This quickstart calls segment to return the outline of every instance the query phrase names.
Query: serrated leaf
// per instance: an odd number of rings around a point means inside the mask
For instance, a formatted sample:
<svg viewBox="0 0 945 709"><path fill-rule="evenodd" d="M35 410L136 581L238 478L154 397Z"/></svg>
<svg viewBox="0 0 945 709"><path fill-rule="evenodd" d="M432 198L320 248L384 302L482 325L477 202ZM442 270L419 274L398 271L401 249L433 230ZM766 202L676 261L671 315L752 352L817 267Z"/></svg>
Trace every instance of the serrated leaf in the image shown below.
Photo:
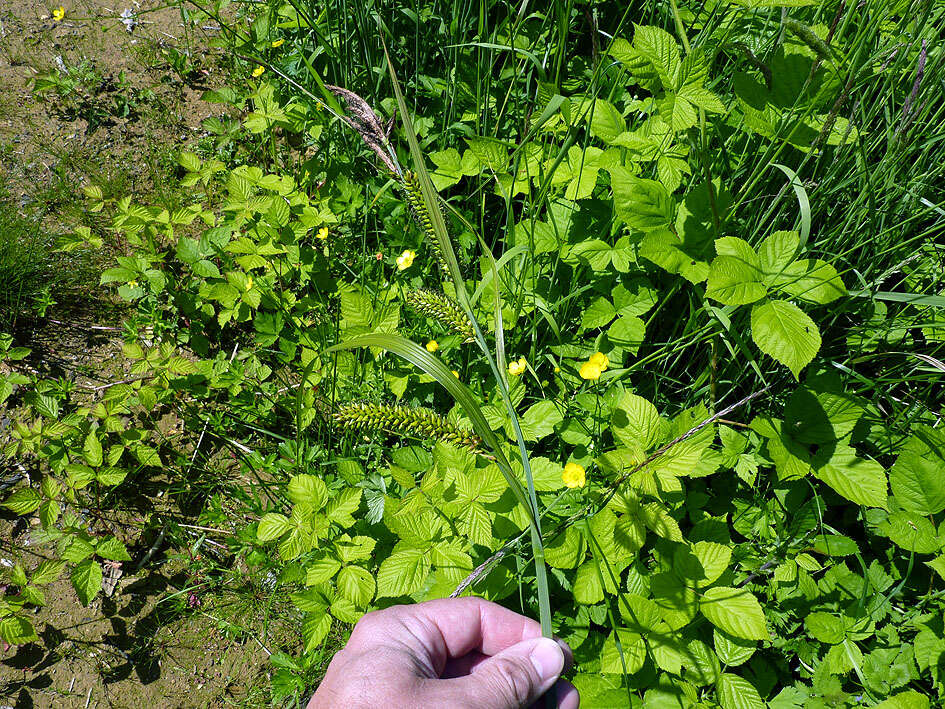
<svg viewBox="0 0 945 709"><path fill-rule="evenodd" d="M769 636L763 611L755 596L747 590L727 587L716 587L705 590L699 604L700 611L713 625L737 638L760 640L768 640Z"/></svg>
<svg viewBox="0 0 945 709"><path fill-rule="evenodd" d="M890 485L897 500L904 509L922 515L933 515L945 510L945 438L942 432L927 426L921 425L913 428L912 434L906 442L890 472Z"/></svg>
<svg viewBox="0 0 945 709"><path fill-rule="evenodd" d="M100 565L92 559L86 559L75 566L70 575L71 581L80 601L84 606L88 606L100 589L102 584L102 570Z"/></svg>
<svg viewBox="0 0 945 709"><path fill-rule="evenodd" d="M753 305L751 312L751 322L752 338L761 351L788 367L797 379L801 371L811 361L820 349L821 339L819 329L810 317L793 304L783 300L772 300L765 303Z"/></svg>
<svg viewBox="0 0 945 709"><path fill-rule="evenodd" d="M3 641L12 645L21 644L39 640L32 625L27 619L16 615L12 615L6 617L0 618L0 637Z"/></svg>
<svg viewBox="0 0 945 709"><path fill-rule="evenodd" d="M658 442L662 434L661 423L661 418L655 406L645 398L630 392L623 392L615 408L611 418L611 424L614 435L624 446L637 453L645 453Z"/></svg>
<svg viewBox="0 0 945 709"><path fill-rule="evenodd" d="M44 500L43 496L39 491L28 488L23 488L16 491L8 497L1 505L18 515L24 515L29 514L36 510Z"/></svg>
<svg viewBox="0 0 945 709"><path fill-rule="evenodd" d="M840 495L857 504L872 507L887 508L887 479L883 467L875 461L857 457L855 449L845 445L837 445L833 451L827 449L828 459L822 453L814 459L814 474Z"/></svg>
<svg viewBox="0 0 945 709"><path fill-rule="evenodd" d="M404 596L413 593L420 589L425 581L431 569L431 561L426 549L408 547L396 550L381 563L377 575L377 598Z"/></svg>
<svg viewBox="0 0 945 709"><path fill-rule="evenodd" d="M338 572L335 582L340 593L357 606L362 607L367 606L374 597L375 587L374 577L365 568L353 565L344 567Z"/></svg>
<svg viewBox="0 0 945 709"><path fill-rule="evenodd" d="M124 544L114 537L109 537L98 542L95 548L95 554L105 559L116 561L130 561L131 558Z"/></svg>
<svg viewBox="0 0 945 709"><path fill-rule="evenodd" d="M321 510L328 501L328 492L327 487L321 479L309 474L296 474L290 480L287 487L288 498L295 504L308 504L316 511Z"/></svg>
<svg viewBox="0 0 945 709"><path fill-rule="evenodd" d="M262 542L268 542L279 538L284 534L293 529L293 525L291 521L283 515L278 513L268 513L261 519L257 528L257 539Z"/></svg>
<svg viewBox="0 0 945 709"><path fill-rule="evenodd" d="M625 628L619 628L616 632L612 632L605 641L601 654L601 672L605 674L633 674L639 671L642 667L646 658L646 646L641 636Z"/></svg>
<svg viewBox="0 0 945 709"><path fill-rule="evenodd" d="M729 673L723 673L719 679L717 686L719 701L723 709L765 709L765 704L755 687L747 680L739 676Z"/></svg>
<svg viewBox="0 0 945 709"><path fill-rule="evenodd" d="M615 167L610 169L615 211L618 217L631 228L644 232L650 232L666 226L672 222L674 215L672 199L665 187L659 182L637 177L625 168Z"/></svg>

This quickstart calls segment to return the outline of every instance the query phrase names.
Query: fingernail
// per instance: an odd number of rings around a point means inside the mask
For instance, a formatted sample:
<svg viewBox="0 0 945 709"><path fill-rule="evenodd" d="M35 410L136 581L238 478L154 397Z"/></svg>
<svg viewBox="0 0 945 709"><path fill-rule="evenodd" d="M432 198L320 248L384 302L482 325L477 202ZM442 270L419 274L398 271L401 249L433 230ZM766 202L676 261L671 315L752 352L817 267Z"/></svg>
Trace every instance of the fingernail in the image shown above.
<svg viewBox="0 0 945 709"><path fill-rule="evenodd" d="M554 640L542 637L538 639L533 647L529 657L541 678L546 681L559 676L564 666L564 656L560 647Z"/></svg>

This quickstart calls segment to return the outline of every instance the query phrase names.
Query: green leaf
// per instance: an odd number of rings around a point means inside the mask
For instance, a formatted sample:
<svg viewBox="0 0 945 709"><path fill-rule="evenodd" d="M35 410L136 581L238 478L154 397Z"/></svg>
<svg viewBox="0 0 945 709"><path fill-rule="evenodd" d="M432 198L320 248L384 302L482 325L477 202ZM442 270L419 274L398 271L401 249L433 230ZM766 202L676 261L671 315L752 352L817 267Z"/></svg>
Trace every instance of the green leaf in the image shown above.
<svg viewBox="0 0 945 709"><path fill-rule="evenodd" d="M545 399L531 406L521 418L520 423L523 436L526 441L538 441L553 433L555 426L563 420L563 415L553 401Z"/></svg>
<svg viewBox="0 0 945 709"><path fill-rule="evenodd" d="M633 41L633 48L644 58L652 64L659 77L664 89L675 88L682 64L678 45L672 35L659 27L635 25Z"/></svg>
<svg viewBox="0 0 945 709"><path fill-rule="evenodd" d="M756 688L744 678L730 673L723 673L719 679L717 686L719 701L723 709L765 709L766 704L762 700Z"/></svg>
<svg viewBox="0 0 945 709"><path fill-rule="evenodd" d="M821 642L833 645L843 642L845 635L844 625L840 618L833 614L819 611L808 614L804 622L806 632L811 637Z"/></svg>
<svg viewBox="0 0 945 709"><path fill-rule="evenodd" d="M765 303L754 305L751 311L752 338L761 351L789 368L797 379L799 373L814 357L820 349L821 341L820 332L813 320L796 306L789 302L780 300L772 300Z"/></svg>
<svg viewBox="0 0 945 709"><path fill-rule="evenodd" d="M816 304L826 304L846 295L847 291L836 269L831 265L818 259L802 259L787 265L778 274L766 279L771 288L782 291L793 297Z"/></svg>
<svg viewBox="0 0 945 709"><path fill-rule="evenodd" d="M95 550L95 554L105 559L116 561L130 561L131 558L124 544L114 537L109 537L99 541L96 545Z"/></svg>
<svg viewBox="0 0 945 709"><path fill-rule="evenodd" d="M615 408L611 418L611 424L614 435L623 445L641 456L658 442L662 436L661 418L655 406L646 399L630 392L623 392Z"/></svg>
<svg viewBox="0 0 945 709"><path fill-rule="evenodd" d="M35 585L47 585L58 579L64 569L66 562L62 561L47 560L40 563L36 570L31 574L30 582Z"/></svg>
<svg viewBox="0 0 945 709"><path fill-rule="evenodd" d="M890 484L894 495L903 509L923 515L934 515L945 509L945 435L940 431L924 425L918 425L913 428L912 434L906 442L890 472Z"/></svg>
<svg viewBox="0 0 945 709"><path fill-rule="evenodd" d="M36 510L45 499L39 491L28 488L22 488L9 496L1 505L18 515L24 515L29 514Z"/></svg>
<svg viewBox="0 0 945 709"><path fill-rule="evenodd" d="M83 449L83 455L88 465L94 467L102 466L103 460L102 446L93 430L85 438Z"/></svg>
<svg viewBox="0 0 945 709"><path fill-rule="evenodd" d="M296 474L290 480L287 487L288 498L295 504L308 504L316 511L321 510L328 501L328 491L324 482L315 476L307 474Z"/></svg>
<svg viewBox="0 0 945 709"><path fill-rule="evenodd" d="M609 144L613 142L615 138L626 130L626 122L619 110L606 100L598 98L594 102L590 123L591 134Z"/></svg>
<svg viewBox="0 0 945 709"><path fill-rule="evenodd" d="M735 637L751 640L768 640L769 636L763 611L755 596L745 589L739 589L727 587L713 587L705 591L699 605L700 611L713 625Z"/></svg>
<svg viewBox="0 0 945 709"><path fill-rule="evenodd" d="M698 586L706 586L716 581L729 566L732 550L729 546L708 541L699 541L690 547L680 546L675 549L673 560L674 570L685 580L694 582Z"/></svg>
<svg viewBox="0 0 945 709"><path fill-rule="evenodd" d="M100 565L92 559L86 559L75 566L70 575L72 583L81 602L84 606L88 606L91 601L101 588L102 582L102 571Z"/></svg>
<svg viewBox="0 0 945 709"><path fill-rule="evenodd" d="M665 187L660 182L636 177L626 168L614 167L610 169L615 209L618 218L631 228L644 232L648 232L665 227L672 222L674 215L672 199Z"/></svg>
<svg viewBox="0 0 945 709"><path fill-rule="evenodd" d="M713 631L714 648L721 662L730 667L738 666L749 660L756 650L757 645L756 641L747 640L735 637L716 628Z"/></svg>
<svg viewBox="0 0 945 709"><path fill-rule="evenodd" d="M260 521L257 530L257 539L262 542L268 542L279 538L284 534L293 528L291 521L282 514L274 513L267 513Z"/></svg>
<svg viewBox="0 0 945 709"><path fill-rule="evenodd" d="M608 636L604 643L601 655L601 663L600 672L606 674L633 674L639 671L642 667L646 658L646 646L641 636L625 628L619 628Z"/></svg>
<svg viewBox="0 0 945 709"><path fill-rule="evenodd" d="M431 569L431 562L429 553L425 549L408 547L395 551L381 563L377 576L377 598L404 596L416 592L422 587Z"/></svg>
<svg viewBox="0 0 945 709"><path fill-rule="evenodd" d="M930 520L915 513L903 511L897 511L890 514L887 520L878 526L878 531L889 538L898 546L908 551L923 554L931 554L939 552L942 547L942 540L938 537L935 526Z"/></svg>
<svg viewBox="0 0 945 709"><path fill-rule="evenodd" d="M874 460L858 458L854 449L845 445L838 445L832 452L828 447L825 453L819 453L813 462L815 475L839 494L854 503L870 507L887 508L887 481L885 472L882 466Z"/></svg>
<svg viewBox="0 0 945 709"><path fill-rule="evenodd" d="M706 288L706 296L728 305L739 305L755 302L766 295L767 290L762 281L762 271L759 257L746 241L733 237L723 237L715 241L718 256L711 262Z"/></svg>
<svg viewBox="0 0 945 709"><path fill-rule="evenodd" d="M772 285L772 279L777 276L793 261L799 247L799 235L793 231L775 231L764 240L758 250L761 268L767 285Z"/></svg>
<svg viewBox="0 0 945 709"><path fill-rule="evenodd" d="M362 567L353 565L342 568L338 573L336 579L336 584L339 591L343 596L359 607L367 606L373 598L375 590L375 583L373 575Z"/></svg>
<svg viewBox="0 0 945 709"><path fill-rule="evenodd" d="M13 645L36 641L39 639L31 623L25 618L15 615L0 618L0 639L9 644Z"/></svg>

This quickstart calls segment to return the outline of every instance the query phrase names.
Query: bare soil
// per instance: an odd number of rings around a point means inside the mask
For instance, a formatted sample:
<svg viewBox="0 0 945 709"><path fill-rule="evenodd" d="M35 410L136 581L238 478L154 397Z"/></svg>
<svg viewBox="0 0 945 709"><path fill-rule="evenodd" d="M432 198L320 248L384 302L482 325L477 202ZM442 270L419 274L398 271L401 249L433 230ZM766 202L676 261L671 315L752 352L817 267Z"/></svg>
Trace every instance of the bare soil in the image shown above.
<svg viewBox="0 0 945 709"><path fill-rule="evenodd" d="M200 99L204 89L224 83L225 72L206 48L216 29L210 21L187 22L176 3L88 0L64 3L64 18L53 18L55 7L17 0L0 0L0 171L24 208L38 206L48 227L63 233L86 220L80 188L91 183L103 186L108 196L133 193L145 200L167 199L175 152L200 135L202 120L221 111ZM0 647L0 707L193 707L248 706L264 703L269 634L234 630L214 598L195 596L182 605L180 591L193 585L193 572L184 555L167 554L149 562L146 574L134 575L132 563L126 563L110 597L100 595L87 609L80 605L67 577L47 587L47 603L33 619L41 640L22 647ZM119 357L122 311L117 305L83 302L58 303L48 317L21 333L35 352L28 365L90 389L120 379L125 373ZM19 562L32 569L48 554L28 523L0 511L0 563ZM86 78L65 97L49 92L39 98L33 90L35 78L57 70ZM172 65L177 52L190 56L185 77ZM15 413L0 410L0 434ZM139 549L151 540L127 540ZM134 21L130 32L120 15ZM252 626L251 614L241 621Z"/></svg>

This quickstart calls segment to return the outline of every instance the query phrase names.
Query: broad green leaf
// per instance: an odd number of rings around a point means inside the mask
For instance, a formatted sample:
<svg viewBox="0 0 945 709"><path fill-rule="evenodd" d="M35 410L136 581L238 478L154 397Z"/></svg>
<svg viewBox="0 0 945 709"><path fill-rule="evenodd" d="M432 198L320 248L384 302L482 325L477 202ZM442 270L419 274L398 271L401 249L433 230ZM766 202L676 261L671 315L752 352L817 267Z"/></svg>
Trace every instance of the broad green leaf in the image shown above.
<svg viewBox="0 0 945 709"><path fill-rule="evenodd" d="M737 638L716 628L713 631L714 648L721 662L730 667L741 665L750 659L757 647L756 641Z"/></svg>
<svg viewBox="0 0 945 709"><path fill-rule="evenodd" d="M782 291L795 298L818 304L826 304L846 295L847 291L836 269L831 265L818 259L802 259L787 265L778 274L765 279L771 288Z"/></svg>
<svg viewBox="0 0 945 709"><path fill-rule="evenodd" d="M890 514L887 520L878 526L878 531L889 538L898 546L908 551L923 554L931 554L939 552L942 548L942 541L938 536L936 529L932 522L928 519L915 513L903 511L897 511Z"/></svg>
<svg viewBox="0 0 945 709"><path fill-rule="evenodd" d="M72 584L75 589L80 601L84 606L88 606L91 601L101 588L102 582L102 572L101 567L97 562L92 559L87 559L75 565L70 575Z"/></svg>
<svg viewBox="0 0 945 709"><path fill-rule="evenodd" d="M608 324L617 316L617 311L614 305L607 298L599 297L590 304L583 312L581 322L580 331L599 328Z"/></svg>
<svg viewBox="0 0 945 709"><path fill-rule="evenodd" d="M555 426L563 420L563 415L553 401L545 399L531 406L520 419L521 430L526 441L538 441L553 433Z"/></svg>
<svg viewBox="0 0 945 709"><path fill-rule="evenodd" d="M28 619L15 615L4 617L0 617L0 640L12 645L21 644L36 641L39 639L32 625Z"/></svg>
<svg viewBox="0 0 945 709"><path fill-rule="evenodd" d="M324 482L315 476L307 474L296 474L290 480L287 487L288 498L295 504L308 504L316 511L322 509L328 501L328 491Z"/></svg>
<svg viewBox="0 0 945 709"><path fill-rule="evenodd" d="M728 305L739 305L755 302L766 295L767 290L762 281L763 276L759 257L747 242L735 237L723 237L714 241L718 256L711 262L706 288L706 296Z"/></svg>
<svg viewBox="0 0 945 709"><path fill-rule="evenodd" d="M429 553L425 549L413 547L405 547L394 551L381 563L377 575L377 598L404 596L416 592L421 588L431 569L431 561Z"/></svg>
<svg viewBox="0 0 945 709"><path fill-rule="evenodd" d="M615 167L610 169L615 209L618 218L631 228L644 232L650 232L665 227L673 221L674 209L672 199L665 187L659 182L637 177L625 168Z"/></svg>
<svg viewBox="0 0 945 709"><path fill-rule="evenodd" d="M262 542L268 542L279 538L293 528L292 522L282 514L274 513L267 513L260 521L257 530L257 539Z"/></svg>
<svg viewBox="0 0 945 709"><path fill-rule="evenodd" d="M682 663L686 670L686 679L699 686L703 686L716 683L721 673L721 667L718 659L712 649L705 643L697 639L689 641L683 649L683 658Z"/></svg>
<svg viewBox="0 0 945 709"><path fill-rule="evenodd" d="M874 709L930 709L930 701L928 696L915 690L908 690L898 693L888 698L876 705Z"/></svg>
<svg viewBox="0 0 945 709"><path fill-rule="evenodd" d="M690 547L680 546L676 548L673 558L674 569L682 578L699 586L706 586L717 580L728 567L731 557L732 550L729 546L708 541L699 541Z"/></svg>
<svg viewBox="0 0 945 709"><path fill-rule="evenodd" d="M840 618L833 614L825 612L817 611L807 615L804 621L805 629L809 636L821 642L833 645L841 643L845 637L844 625Z"/></svg>
<svg viewBox="0 0 945 709"><path fill-rule="evenodd" d="M307 613L304 618L302 624L302 633L303 645L305 653L314 651L320 645L331 629L332 619L328 613L323 611L318 613Z"/></svg>
<svg viewBox="0 0 945 709"><path fill-rule="evenodd" d="M907 440L890 472L890 485L897 500L903 509L923 515L933 515L945 510L945 442L945 436L942 432L923 425L913 427L912 436Z"/></svg>
<svg viewBox="0 0 945 709"><path fill-rule="evenodd" d="M664 88L672 88L676 86L678 76L680 72L682 61L677 43L673 36L661 28L652 26L634 25L633 49L652 64L657 73Z"/></svg>
<svg viewBox="0 0 945 709"><path fill-rule="evenodd" d="M102 466L103 460L102 446L93 430L85 437L83 448L83 455L88 465L94 467Z"/></svg>
<svg viewBox="0 0 945 709"><path fill-rule="evenodd" d="M837 445L834 450L827 449L825 454L820 452L813 462L815 475L839 494L854 503L870 507L887 508L887 483L886 474L882 466L874 460L858 458L854 449L845 445Z"/></svg>
<svg viewBox="0 0 945 709"><path fill-rule="evenodd" d="M611 418L612 431L617 439L626 447L638 454L643 454L658 443L662 435L661 418L655 406L643 397L629 392L623 392L615 408Z"/></svg>
<svg viewBox="0 0 945 709"><path fill-rule="evenodd" d="M609 144L613 142L615 138L626 130L626 122L619 110L606 100L598 98L594 102L592 113L590 117L590 130L594 136Z"/></svg>
<svg viewBox="0 0 945 709"><path fill-rule="evenodd" d="M763 611L755 596L747 590L727 587L716 587L705 590L698 608L713 625L735 637L750 640L768 640L769 636Z"/></svg>
<svg viewBox="0 0 945 709"><path fill-rule="evenodd" d="M606 569L599 568L596 559L589 559L578 568L573 583L574 602L584 605L593 605L604 600L604 589L602 575L607 573Z"/></svg>
<svg viewBox="0 0 945 709"><path fill-rule="evenodd" d="M119 540L114 537L109 537L99 541L95 547L95 554L105 559L116 561L130 561L131 558L124 544Z"/></svg>
<svg viewBox="0 0 945 709"><path fill-rule="evenodd" d="M601 656L601 672L605 674L633 674L639 671L642 667L646 658L646 646L641 636L625 628L619 628L608 636L604 643Z"/></svg>
<svg viewBox="0 0 945 709"><path fill-rule="evenodd" d="M811 361L820 349L821 341L820 332L813 320L792 303L780 300L772 300L767 302L753 306L751 312L752 339L759 348L763 352L790 369L797 379L801 371Z"/></svg>
<svg viewBox="0 0 945 709"><path fill-rule="evenodd" d="M764 240L758 250L761 269L764 275L765 283L770 286L774 277L780 274L795 258L799 245L799 235L793 231L775 231Z"/></svg>
<svg viewBox="0 0 945 709"><path fill-rule="evenodd" d="M39 491L28 488L22 488L9 496L1 505L18 515L24 515L29 514L36 510L45 499Z"/></svg>
<svg viewBox="0 0 945 709"><path fill-rule="evenodd" d="M40 563L36 569L31 575L30 582L35 585L47 585L58 579L64 569L66 562L62 561L47 560Z"/></svg>
<svg viewBox="0 0 945 709"><path fill-rule="evenodd" d="M339 591L343 596L359 607L367 606L373 598L375 590L375 581L371 573L359 566L351 565L343 568L337 573L336 584Z"/></svg>
<svg viewBox="0 0 945 709"><path fill-rule="evenodd" d="M747 680L739 676L729 673L725 673L719 678L717 689L719 701L723 709L765 709L765 703L761 698L756 688Z"/></svg>

